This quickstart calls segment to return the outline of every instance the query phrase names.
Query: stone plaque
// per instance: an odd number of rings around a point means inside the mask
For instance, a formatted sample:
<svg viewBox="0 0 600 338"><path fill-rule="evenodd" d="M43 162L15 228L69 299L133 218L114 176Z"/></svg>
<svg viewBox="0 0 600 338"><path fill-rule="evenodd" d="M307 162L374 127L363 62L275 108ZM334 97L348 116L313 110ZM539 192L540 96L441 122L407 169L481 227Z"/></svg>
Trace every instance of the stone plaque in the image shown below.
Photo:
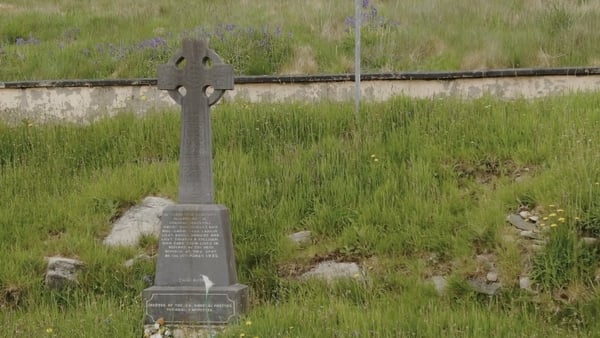
<svg viewBox="0 0 600 338"><path fill-rule="evenodd" d="M210 106L216 103L226 90L233 89L233 71L231 65L224 64L215 52L208 48L207 42L202 40L184 39L182 49L170 59L168 63L159 67L158 89L168 90L171 97L182 106L182 117L179 186L179 203L165 208L162 215L156 273L154 286L143 291L146 324L151 324L160 318L164 319L167 325L183 325L228 324L247 309L248 287L238 283L237 279L229 212L225 206L213 203L212 140L210 121Z"/></svg>
<svg viewBox="0 0 600 338"><path fill-rule="evenodd" d="M155 285L166 286L197 286L203 283L202 275L207 275L215 285L231 285L237 282L230 224L228 211L225 206L213 204L202 205L178 204L165 208L161 220L161 228Z"/></svg>
<svg viewBox="0 0 600 338"><path fill-rule="evenodd" d="M162 287L156 286L146 290L147 298L145 296L146 318L146 323L154 323L157 319L162 318L169 323L176 324L228 324L246 310L247 298L247 292L241 292L248 287L240 284L224 287L213 286L207 295L204 288L190 287L186 288L176 287Z"/></svg>

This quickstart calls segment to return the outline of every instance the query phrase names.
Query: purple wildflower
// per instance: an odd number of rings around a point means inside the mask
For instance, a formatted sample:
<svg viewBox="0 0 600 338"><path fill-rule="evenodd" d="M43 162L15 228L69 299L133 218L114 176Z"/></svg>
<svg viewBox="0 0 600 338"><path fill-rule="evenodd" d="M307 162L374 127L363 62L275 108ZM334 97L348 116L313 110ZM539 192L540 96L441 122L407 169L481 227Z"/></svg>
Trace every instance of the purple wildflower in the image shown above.
<svg viewBox="0 0 600 338"><path fill-rule="evenodd" d="M165 39L161 37L155 37L155 38L143 41L139 43L138 47L141 49L154 49L163 48L167 46L167 43Z"/></svg>

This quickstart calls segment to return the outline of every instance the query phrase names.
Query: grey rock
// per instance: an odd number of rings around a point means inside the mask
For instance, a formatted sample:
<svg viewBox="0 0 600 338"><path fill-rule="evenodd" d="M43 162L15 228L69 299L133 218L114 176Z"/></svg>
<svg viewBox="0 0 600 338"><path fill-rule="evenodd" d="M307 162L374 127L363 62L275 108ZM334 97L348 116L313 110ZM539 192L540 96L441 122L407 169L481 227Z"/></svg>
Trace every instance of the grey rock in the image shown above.
<svg viewBox="0 0 600 338"><path fill-rule="evenodd" d="M323 279L329 282L336 279L345 278L359 278L364 281L364 278L359 267L356 263L352 263L329 261L325 261L320 263L315 267L301 276L301 278L305 279L312 278Z"/></svg>
<svg viewBox="0 0 600 338"><path fill-rule="evenodd" d="M528 219L533 222L536 223L539 221L539 216L532 215L531 217L530 215Z"/></svg>
<svg viewBox="0 0 600 338"><path fill-rule="evenodd" d="M153 235L158 236L160 229L160 218L165 207L175 203L168 199L150 196L145 198L140 205L135 206L126 212L115 222L109 235L105 238L103 243L108 246L136 246L143 235Z"/></svg>
<svg viewBox="0 0 600 338"><path fill-rule="evenodd" d="M519 212L519 216L523 219L528 219L531 215L531 213L529 211L525 210Z"/></svg>
<svg viewBox="0 0 600 338"><path fill-rule="evenodd" d="M476 279L469 279L468 282L475 291L482 294L490 295L494 295L499 291L501 287L501 283L500 282L496 282L488 283L487 281Z"/></svg>
<svg viewBox="0 0 600 338"><path fill-rule="evenodd" d="M520 234L521 237L529 239L536 239L538 238L537 234L532 231L526 230L525 231L521 231Z"/></svg>
<svg viewBox="0 0 600 338"><path fill-rule="evenodd" d="M431 280L438 294L443 294L445 291L447 287L448 283L447 279L443 276L436 275L431 277Z"/></svg>
<svg viewBox="0 0 600 338"><path fill-rule="evenodd" d="M494 271L489 271L486 276L486 280L489 282L497 282L498 280L498 273Z"/></svg>
<svg viewBox="0 0 600 338"><path fill-rule="evenodd" d="M311 239L311 231L301 231L295 233L288 236L289 239L295 243L300 244L302 244L310 241Z"/></svg>
<svg viewBox="0 0 600 338"><path fill-rule="evenodd" d="M507 221L513 225L514 226L521 230L529 231L533 231L536 229L535 225L527 222L519 215L515 214L511 214L507 216Z"/></svg>
<svg viewBox="0 0 600 338"><path fill-rule="evenodd" d="M84 267L84 263L78 260L74 259L54 256L56 257L47 257L48 264L45 279L45 284L48 289L55 290L60 290L69 287L73 287L77 285L77 276L80 269Z"/></svg>
<svg viewBox="0 0 600 338"><path fill-rule="evenodd" d="M519 279L519 285L521 289L530 290L531 288L531 281L529 277L527 276L521 276Z"/></svg>

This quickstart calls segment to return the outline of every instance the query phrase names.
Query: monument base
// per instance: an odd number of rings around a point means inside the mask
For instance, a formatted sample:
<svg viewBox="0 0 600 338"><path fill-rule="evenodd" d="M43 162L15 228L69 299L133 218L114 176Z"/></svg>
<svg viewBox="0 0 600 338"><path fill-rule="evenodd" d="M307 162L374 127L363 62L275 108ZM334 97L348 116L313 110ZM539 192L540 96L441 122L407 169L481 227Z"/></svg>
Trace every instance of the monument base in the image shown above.
<svg viewBox="0 0 600 338"><path fill-rule="evenodd" d="M236 284L229 286L212 286L207 293L205 287L173 286L155 286L145 289L142 294L145 305L145 324L153 324L161 317L167 325L201 326L206 325L226 325L232 322L248 309L248 286L241 284Z"/></svg>

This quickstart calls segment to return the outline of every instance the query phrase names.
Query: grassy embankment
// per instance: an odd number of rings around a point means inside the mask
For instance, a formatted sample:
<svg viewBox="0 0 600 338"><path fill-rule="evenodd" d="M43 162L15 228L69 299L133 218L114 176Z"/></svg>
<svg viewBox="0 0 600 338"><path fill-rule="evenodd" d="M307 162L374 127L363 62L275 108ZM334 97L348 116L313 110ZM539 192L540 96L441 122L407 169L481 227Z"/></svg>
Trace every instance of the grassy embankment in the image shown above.
<svg viewBox="0 0 600 338"><path fill-rule="evenodd" d="M83 2L74 0L47 1L35 0L5 0L0 3L0 81L53 79L155 77L157 64L164 63L179 46L182 36L200 36L210 38L211 46L228 62L233 64L238 75L344 73L353 71L354 35L353 30L354 0L325 1L321 0L289 1L266 0L260 1L136 1L132 0ZM364 1L362 37L362 60L364 72L445 70L524 67L599 66L600 6L596 1L472 1L442 0L380 1Z"/></svg>
<svg viewBox="0 0 600 338"><path fill-rule="evenodd" d="M240 281L252 287L252 310L240 325L230 327L223 336L295 337L364 336L593 336L598 332L597 311L600 298L596 291L597 248L580 245L578 236L598 235L600 210L599 104L597 95L576 95L537 101L500 102L488 98L471 102L397 99L386 103L364 105L361 122L357 124L350 105L219 105L214 112L216 200L230 207ZM156 253L156 239L144 238L136 248L109 249L100 244L116 214L149 194L176 197L179 116L169 112L140 119L125 115L83 127L71 125L0 127L0 241L0 316L5 336L107 337L139 335L143 309L140 299L144 275L153 275L154 263L141 261L127 269L122 262L141 253ZM350 280L331 285L294 279L294 272L328 257L361 262L368 281ZM44 257L57 254L82 259L86 264L77 290L51 293L43 289ZM522 204L548 217L545 248L537 252L525 250L526 246L504 218ZM496 297L477 295L464 280L483 273L475 258L480 253L495 257L503 289ZM291 245L285 236L303 228L314 233L313 243L301 248ZM446 294L439 297L428 279L435 274L445 274L451 282ZM534 280L537 294L518 289L518 277L527 272ZM565 221L551 227L551 212L559 212Z"/></svg>

